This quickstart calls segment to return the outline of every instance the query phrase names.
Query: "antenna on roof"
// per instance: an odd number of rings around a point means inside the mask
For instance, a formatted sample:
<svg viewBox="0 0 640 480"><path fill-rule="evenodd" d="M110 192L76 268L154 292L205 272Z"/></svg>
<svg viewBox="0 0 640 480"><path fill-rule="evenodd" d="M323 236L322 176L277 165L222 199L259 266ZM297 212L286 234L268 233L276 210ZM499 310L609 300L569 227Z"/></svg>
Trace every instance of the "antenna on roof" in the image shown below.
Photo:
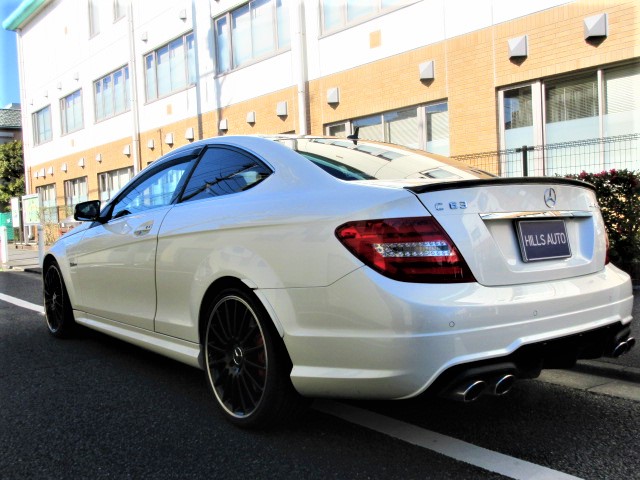
<svg viewBox="0 0 640 480"><path fill-rule="evenodd" d="M359 130L360 127L358 126L354 128L354 133L346 137L348 139L353 141L354 145L357 145L357 141L359 140L358 134Z"/></svg>

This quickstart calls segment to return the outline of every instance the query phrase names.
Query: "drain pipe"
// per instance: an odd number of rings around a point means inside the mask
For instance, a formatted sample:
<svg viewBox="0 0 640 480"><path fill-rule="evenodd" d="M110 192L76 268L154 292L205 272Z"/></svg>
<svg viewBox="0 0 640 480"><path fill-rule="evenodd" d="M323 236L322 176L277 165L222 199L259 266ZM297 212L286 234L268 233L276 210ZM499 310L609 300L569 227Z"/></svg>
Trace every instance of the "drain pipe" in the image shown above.
<svg viewBox="0 0 640 480"><path fill-rule="evenodd" d="M18 53L19 74L21 105L21 122L23 134L22 136L24 177L25 187L25 194L31 194L31 177L30 179L31 170L29 166L30 162L30 148L26 147L27 142L32 142L32 136L24 134L29 116L27 112L26 85L25 83L24 60L22 30L21 28L16 28ZM23 240L26 245L31 232L31 226L22 225L22 230ZM21 218L23 218L21 210Z"/></svg>
<svg viewBox="0 0 640 480"><path fill-rule="evenodd" d="M299 135L308 135L308 94L307 89L308 77L308 73L306 51L306 44L305 21L304 6L305 2L299 1L296 8L291 11L290 18L294 27L294 42L292 45L292 53L297 70L296 74L297 80L297 95L298 111Z"/></svg>
<svg viewBox="0 0 640 480"><path fill-rule="evenodd" d="M128 7L129 42L131 90L131 96L132 106L131 110L133 118L132 148L134 175L138 173L141 169L139 113L137 79L137 65L136 60L133 12L133 2L129 2Z"/></svg>

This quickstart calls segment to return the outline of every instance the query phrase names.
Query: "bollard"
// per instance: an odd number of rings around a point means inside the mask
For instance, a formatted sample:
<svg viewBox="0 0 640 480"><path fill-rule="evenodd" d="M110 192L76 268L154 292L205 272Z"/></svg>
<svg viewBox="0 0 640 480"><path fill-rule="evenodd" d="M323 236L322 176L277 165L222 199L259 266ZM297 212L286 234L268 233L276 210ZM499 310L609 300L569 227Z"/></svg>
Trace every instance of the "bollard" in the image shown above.
<svg viewBox="0 0 640 480"><path fill-rule="evenodd" d="M38 263L40 267L42 267L44 258L44 228L41 224L37 226L38 246Z"/></svg>
<svg viewBox="0 0 640 480"><path fill-rule="evenodd" d="M4 264L8 263L8 242L7 227L1 225L0 230L0 264Z"/></svg>

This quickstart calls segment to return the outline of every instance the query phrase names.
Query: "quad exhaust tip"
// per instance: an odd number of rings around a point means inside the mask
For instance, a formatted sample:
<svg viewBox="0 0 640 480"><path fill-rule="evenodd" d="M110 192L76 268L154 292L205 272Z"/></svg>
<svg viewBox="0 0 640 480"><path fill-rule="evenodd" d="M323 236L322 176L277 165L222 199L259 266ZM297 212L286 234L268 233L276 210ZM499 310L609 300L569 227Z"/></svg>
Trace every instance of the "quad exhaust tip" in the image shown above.
<svg viewBox="0 0 640 480"><path fill-rule="evenodd" d="M611 353L611 357L617 358L625 354L632 348L635 346L636 341L634 337L628 337L627 339L618 343L613 349Z"/></svg>
<svg viewBox="0 0 640 480"><path fill-rule="evenodd" d="M486 394L497 396L505 395L511 390L517 378L512 374L502 374L488 381L481 379L466 380L443 395L452 400L468 403L477 400L481 395Z"/></svg>
<svg viewBox="0 0 640 480"><path fill-rule="evenodd" d="M474 401L483 393L487 387L487 383L483 380L474 380L462 384L450 393L449 398L467 403Z"/></svg>
<svg viewBox="0 0 640 480"><path fill-rule="evenodd" d="M500 396L505 394L509 392L513 386L515 382L516 378L513 374L505 374L498 379L493 386L491 393L494 395Z"/></svg>

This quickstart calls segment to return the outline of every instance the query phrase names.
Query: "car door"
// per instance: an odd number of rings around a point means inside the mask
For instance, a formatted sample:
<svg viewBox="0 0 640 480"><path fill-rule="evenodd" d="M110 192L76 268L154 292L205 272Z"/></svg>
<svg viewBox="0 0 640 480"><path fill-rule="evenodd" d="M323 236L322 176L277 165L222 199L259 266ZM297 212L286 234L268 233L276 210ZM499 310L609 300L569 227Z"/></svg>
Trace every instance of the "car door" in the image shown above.
<svg viewBox="0 0 640 480"><path fill-rule="evenodd" d="M75 245L69 253L71 271L78 289L78 297L75 308L84 312L147 330L152 330L156 307L155 264L158 231L165 216L171 207L174 195L193 157L182 157L153 167L133 181L110 205L105 214L104 223L97 222L87 230L82 241Z"/></svg>
<svg viewBox="0 0 640 480"><path fill-rule="evenodd" d="M246 222L247 210L255 209L257 200L248 192L270 176L272 172L265 164L247 152L227 146L210 146L202 154L186 184L179 203L167 214L158 238L157 275L158 306L155 323L156 332L191 341L198 342L197 319L197 309L193 304L194 294L203 287L202 281L207 279L207 259L219 255L225 256L238 255L239 246L228 245L219 252L222 242L235 222ZM247 202L253 206L248 208Z"/></svg>

